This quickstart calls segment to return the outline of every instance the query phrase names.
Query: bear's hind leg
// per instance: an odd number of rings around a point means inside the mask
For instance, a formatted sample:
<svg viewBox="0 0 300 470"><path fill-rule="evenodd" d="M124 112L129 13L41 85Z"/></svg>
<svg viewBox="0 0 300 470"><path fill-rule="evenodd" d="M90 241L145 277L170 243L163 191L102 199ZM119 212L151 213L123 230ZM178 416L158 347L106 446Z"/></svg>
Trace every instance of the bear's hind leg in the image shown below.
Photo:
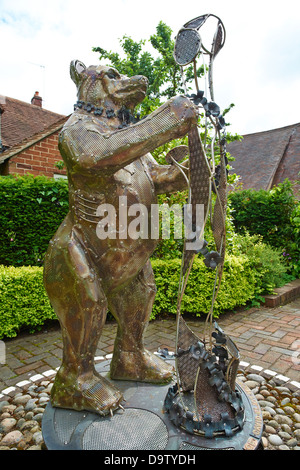
<svg viewBox="0 0 300 470"><path fill-rule="evenodd" d="M144 344L144 333L147 326L151 313L156 291L154 276L151 265L149 261L139 275L128 284L116 292L112 292L108 299L110 310L118 322L118 328L111 365L111 378L118 380L133 380L152 383L168 383L172 379L174 370L172 366L165 361L145 349Z"/></svg>
<svg viewBox="0 0 300 470"><path fill-rule="evenodd" d="M51 403L57 407L93 411L104 415L117 408L123 397L113 384L96 372L94 365L94 357L103 326L106 320L107 308L107 300L95 273L87 259L85 252L73 233L65 237L65 243L52 245L48 251L45 262L44 277L45 287L53 307L60 321L63 340L63 361L55 379L51 394Z"/></svg>

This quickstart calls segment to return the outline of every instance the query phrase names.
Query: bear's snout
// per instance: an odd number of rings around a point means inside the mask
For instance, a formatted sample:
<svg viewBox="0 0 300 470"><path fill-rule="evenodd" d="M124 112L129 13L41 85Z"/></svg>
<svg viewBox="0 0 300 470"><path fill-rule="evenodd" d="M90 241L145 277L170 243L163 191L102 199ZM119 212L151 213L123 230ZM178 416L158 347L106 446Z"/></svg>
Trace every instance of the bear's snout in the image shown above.
<svg viewBox="0 0 300 470"><path fill-rule="evenodd" d="M129 90L137 88L142 88L143 91L146 91L148 86L148 80L145 76L139 75L137 75L126 79L122 81L122 87L127 88L125 89Z"/></svg>
<svg viewBox="0 0 300 470"><path fill-rule="evenodd" d="M138 81L144 84L148 87L148 80L145 76L139 75L135 77L139 80Z"/></svg>
<svg viewBox="0 0 300 470"><path fill-rule="evenodd" d="M145 97L148 86L148 79L141 75L137 75L132 77L125 77L123 76L121 80L113 80L109 82L108 87L108 94L113 98L115 102L120 101L123 105L130 106L134 106L143 100Z"/></svg>

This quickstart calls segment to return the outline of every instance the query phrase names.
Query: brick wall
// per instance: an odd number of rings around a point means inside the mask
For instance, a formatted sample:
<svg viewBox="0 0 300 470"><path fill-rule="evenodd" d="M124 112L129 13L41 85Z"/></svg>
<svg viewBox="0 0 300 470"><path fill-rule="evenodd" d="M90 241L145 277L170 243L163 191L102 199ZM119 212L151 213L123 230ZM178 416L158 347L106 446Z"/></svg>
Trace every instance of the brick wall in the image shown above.
<svg viewBox="0 0 300 470"><path fill-rule="evenodd" d="M11 174L21 174L19 175L31 174L35 176L42 175L49 177L54 177L54 174L59 175L66 175L66 169L60 170L54 165L59 161L62 161L60 153L58 149L58 136L60 131L59 130L23 151L9 160L8 173Z"/></svg>

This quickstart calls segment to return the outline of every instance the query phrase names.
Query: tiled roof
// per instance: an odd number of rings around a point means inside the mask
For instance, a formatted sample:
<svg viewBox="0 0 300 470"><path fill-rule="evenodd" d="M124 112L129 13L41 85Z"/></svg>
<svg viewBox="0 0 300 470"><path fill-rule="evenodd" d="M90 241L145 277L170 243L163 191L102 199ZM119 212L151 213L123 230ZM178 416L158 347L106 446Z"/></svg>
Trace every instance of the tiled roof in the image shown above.
<svg viewBox="0 0 300 470"><path fill-rule="evenodd" d="M34 135L40 133L62 119L64 116L47 110L38 106L34 105L11 98L5 96L4 103L0 107L4 109L4 113L1 116L1 137L3 146L9 149L32 137Z"/></svg>
<svg viewBox="0 0 300 470"><path fill-rule="evenodd" d="M6 150L2 153L0 153L0 165L8 159L18 154L52 134L56 132L61 130L65 123L68 117L64 117L59 121L55 123L51 126L47 128L43 131L32 136L31 138L25 139L20 143Z"/></svg>
<svg viewBox="0 0 300 470"><path fill-rule="evenodd" d="M233 168L233 172L240 176L243 189L262 189L269 190L273 185L284 181L287 177L292 181L296 180L300 171L300 123L292 125L267 131L244 135L241 142L236 141L228 144L228 150L235 159L232 163Z"/></svg>

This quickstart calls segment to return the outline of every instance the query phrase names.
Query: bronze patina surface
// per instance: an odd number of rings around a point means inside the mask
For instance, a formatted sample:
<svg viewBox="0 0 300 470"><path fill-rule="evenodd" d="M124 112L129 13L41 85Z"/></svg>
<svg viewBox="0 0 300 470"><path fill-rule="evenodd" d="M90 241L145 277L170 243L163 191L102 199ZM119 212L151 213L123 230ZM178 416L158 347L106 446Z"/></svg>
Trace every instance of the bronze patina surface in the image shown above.
<svg viewBox="0 0 300 470"><path fill-rule="evenodd" d="M69 212L50 243L45 260L44 273L45 288L61 325L64 345L62 366L57 374L52 391L52 404L57 407L94 411L104 415L118 407L123 395L94 369L94 356L108 310L113 314L118 323L118 329L111 366L111 378L116 379L131 380L155 383L165 383L171 380L173 373L172 367L161 359L145 350L143 340L156 292L154 277L149 259L158 241L151 239L134 239L119 234L114 238L100 239L97 234L97 225L100 219L98 207L103 204L110 204L115 207L118 221L122 215L122 209L119 205L120 197L126 195L128 207L137 203L143 204L150 211L151 204L157 204L157 194L184 189L187 181L175 165L158 165L149 152L174 139L186 135L197 122L197 108L187 97L179 96L168 101L145 119L135 123L131 117L134 107L144 99L147 87L147 79L141 76L129 77L120 75L117 70L103 66L92 66L87 68L78 60L71 63L71 76L77 87L78 99L76 109L65 125L60 135L59 148L67 168L69 185Z"/></svg>

